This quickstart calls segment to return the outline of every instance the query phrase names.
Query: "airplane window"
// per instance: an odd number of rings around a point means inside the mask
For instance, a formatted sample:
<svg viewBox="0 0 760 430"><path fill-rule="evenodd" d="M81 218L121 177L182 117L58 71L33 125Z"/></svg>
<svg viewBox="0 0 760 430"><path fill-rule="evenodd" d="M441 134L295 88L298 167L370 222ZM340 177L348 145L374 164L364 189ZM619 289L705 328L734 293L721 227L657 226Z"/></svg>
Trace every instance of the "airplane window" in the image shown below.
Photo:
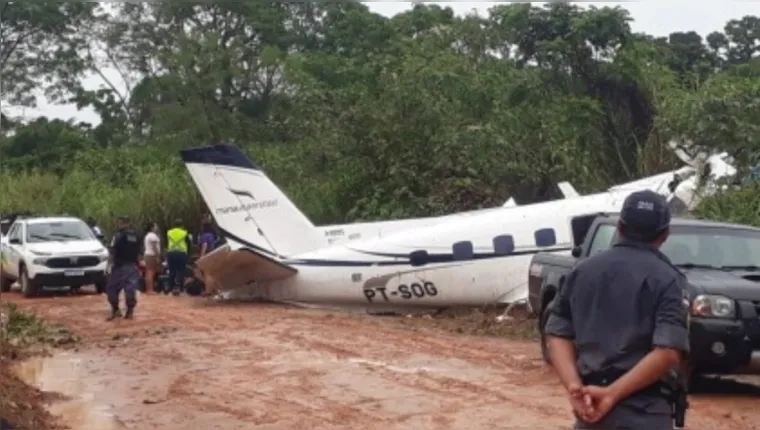
<svg viewBox="0 0 760 430"><path fill-rule="evenodd" d="M453 245L453 256L454 260L458 261L465 260L471 260L474 254L473 245L470 241L464 241L462 242L458 242Z"/></svg>
<svg viewBox="0 0 760 430"><path fill-rule="evenodd" d="M494 238L493 243L494 250L497 255L508 255L512 253L515 249L514 240L511 235L502 235Z"/></svg>
<svg viewBox="0 0 760 430"><path fill-rule="evenodd" d="M412 251L409 256L411 266L422 266L427 264L429 259L428 252L424 250Z"/></svg>
<svg viewBox="0 0 760 430"><path fill-rule="evenodd" d="M554 229L550 228L545 229L537 230L534 234L536 245L540 247L547 247L551 246L556 245L556 235Z"/></svg>

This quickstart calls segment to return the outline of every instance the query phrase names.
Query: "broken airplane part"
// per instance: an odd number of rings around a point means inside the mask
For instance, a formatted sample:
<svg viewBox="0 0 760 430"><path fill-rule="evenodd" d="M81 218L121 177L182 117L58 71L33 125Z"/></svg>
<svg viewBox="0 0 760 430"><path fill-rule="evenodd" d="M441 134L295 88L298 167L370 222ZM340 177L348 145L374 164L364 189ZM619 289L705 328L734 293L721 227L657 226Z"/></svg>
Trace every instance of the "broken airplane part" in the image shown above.
<svg viewBox="0 0 760 430"><path fill-rule="evenodd" d="M323 235L264 173L234 146L218 145L180 151L185 164L211 210L220 229L229 241L240 243L239 249L225 247L198 261L198 266L207 283L219 289L229 289L247 285L246 292L253 298L277 301L398 309L404 307L480 306L491 303L510 303L527 298L526 272L532 255L540 251L568 253L578 240L573 233L573 224L602 212L616 212L632 189L627 186L596 194L511 208L497 208L469 213L465 216L449 216L446 221L376 237L329 245ZM635 182L647 185L639 187L660 190L661 175ZM232 192L229 187L233 184L247 184L250 196ZM681 200L680 196L667 192L671 202ZM680 182L671 186L676 192L685 183ZM671 172L667 182L674 180Z"/></svg>

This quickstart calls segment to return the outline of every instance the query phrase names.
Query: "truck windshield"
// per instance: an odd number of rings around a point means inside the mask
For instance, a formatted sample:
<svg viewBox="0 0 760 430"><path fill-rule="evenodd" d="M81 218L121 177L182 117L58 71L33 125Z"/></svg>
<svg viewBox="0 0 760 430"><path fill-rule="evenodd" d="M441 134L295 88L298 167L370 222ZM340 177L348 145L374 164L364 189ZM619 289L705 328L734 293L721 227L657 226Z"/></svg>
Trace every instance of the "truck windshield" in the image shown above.
<svg viewBox="0 0 760 430"><path fill-rule="evenodd" d="M749 230L739 230L719 228L708 228L692 227L681 229L674 227L669 238L660 250L670 258L673 264L697 267L712 267L725 269L760 270L760 233Z"/></svg>
<svg viewBox="0 0 760 430"><path fill-rule="evenodd" d="M35 243L55 241L72 241L95 240L94 235L89 227L83 221L63 221L59 222L43 222L29 223L27 226L27 243Z"/></svg>
<svg viewBox="0 0 760 430"><path fill-rule="evenodd" d="M760 232L752 230L731 229L718 227L695 226L671 226L671 234L661 250L675 265L692 267L697 268L702 267L719 268L727 270L743 270L760 271ZM595 234L588 254L591 255L609 248L615 240L615 225L601 225Z"/></svg>

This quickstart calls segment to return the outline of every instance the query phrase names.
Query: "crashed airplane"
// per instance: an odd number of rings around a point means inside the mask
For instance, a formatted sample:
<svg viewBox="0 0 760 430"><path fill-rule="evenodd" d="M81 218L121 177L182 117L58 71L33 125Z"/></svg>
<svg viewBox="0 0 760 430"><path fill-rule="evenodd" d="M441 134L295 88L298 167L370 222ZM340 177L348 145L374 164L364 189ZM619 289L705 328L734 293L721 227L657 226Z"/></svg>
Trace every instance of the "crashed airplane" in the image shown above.
<svg viewBox="0 0 760 430"><path fill-rule="evenodd" d="M404 308L439 308L513 303L527 298L526 276L531 257L538 252L569 253L575 244L570 223L573 217L605 212L617 212L629 192L647 188L666 195L673 208L679 210L691 208L698 202L698 191L704 184L736 172L726 162L725 153L700 160L688 159L692 164L681 169L613 187L601 193L581 197L569 184L561 186L566 199L528 205L489 209L447 216L433 223L423 220L421 225L410 225L395 232L332 244L261 170L237 148L225 144L180 151L184 162L229 244L198 261L198 268L208 284L231 290L242 287L252 298L273 301L361 307L392 311Z"/></svg>

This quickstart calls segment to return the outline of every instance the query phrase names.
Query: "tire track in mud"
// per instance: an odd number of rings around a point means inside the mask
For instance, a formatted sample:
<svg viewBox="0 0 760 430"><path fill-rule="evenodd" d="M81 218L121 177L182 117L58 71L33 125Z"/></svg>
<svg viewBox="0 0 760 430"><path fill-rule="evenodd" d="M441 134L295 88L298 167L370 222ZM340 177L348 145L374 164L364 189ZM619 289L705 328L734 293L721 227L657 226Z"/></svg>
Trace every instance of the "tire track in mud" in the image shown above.
<svg viewBox="0 0 760 430"><path fill-rule="evenodd" d="M503 386L513 385L509 378L516 372L503 362L497 378L486 381L482 385L459 378L440 375L427 371L420 371L401 375L398 371L389 370L380 365L373 365L369 363L358 363L361 367L397 385L432 394L445 400L446 408L440 408L448 413L454 413L471 407L475 404L505 406L505 404L533 411L541 415L558 416L564 415L567 411L529 398L525 401L525 392L519 397L507 395L503 389L493 389L486 386L495 384ZM284 333L283 338L300 344L306 348L321 350L326 353L335 355L338 359L366 357L371 351L376 355L389 355L380 351L372 351L367 337L355 336L351 338L351 348L347 345L337 350L333 345L317 340L305 334L295 334L291 332ZM393 337L393 339L371 339L375 342L388 340L396 347L417 353L435 351L438 355L448 344L436 342L415 342L406 346L389 332L384 332L385 337ZM395 420L402 421L412 417L429 415L432 413L408 414ZM459 354L445 354L457 359L463 359ZM362 354L356 353L352 350L361 350ZM347 330L347 326L342 326L340 330ZM324 327L314 327L319 331ZM562 399L557 395L557 401Z"/></svg>
<svg viewBox="0 0 760 430"><path fill-rule="evenodd" d="M309 426L327 426L337 424L345 425L350 424L360 427L363 422L376 421L382 417L367 413L353 405L332 401L319 395L324 388L319 380L326 372L315 370L301 369L278 372L272 372L264 366L253 366L246 373L241 366L235 369L226 368L226 372L240 373L234 381L217 379L212 375L199 376L187 373L180 376L170 385L170 395L203 411L226 413L238 419L256 425L281 423L300 417L305 417L290 425L300 424L298 428L310 428L304 426L307 421ZM211 398L206 393L225 393ZM246 409L236 408L229 405L247 405Z"/></svg>
<svg viewBox="0 0 760 430"><path fill-rule="evenodd" d="M427 333L423 335L410 336L408 331L383 321L386 326L373 337L362 335L356 336L356 332L365 332L367 322L355 317L342 322L338 327L323 325L321 321L314 321L311 325L326 330L330 329L351 332L351 338L356 347L363 354L371 350L373 345L392 345L401 349L411 351L434 352L439 357L466 361L473 364L488 367L511 375L510 383L519 386L534 386L539 385L556 387L556 379L540 357L536 357L538 346L524 342L484 338L476 339L469 337L437 333ZM385 355L385 349L377 349L375 353Z"/></svg>

